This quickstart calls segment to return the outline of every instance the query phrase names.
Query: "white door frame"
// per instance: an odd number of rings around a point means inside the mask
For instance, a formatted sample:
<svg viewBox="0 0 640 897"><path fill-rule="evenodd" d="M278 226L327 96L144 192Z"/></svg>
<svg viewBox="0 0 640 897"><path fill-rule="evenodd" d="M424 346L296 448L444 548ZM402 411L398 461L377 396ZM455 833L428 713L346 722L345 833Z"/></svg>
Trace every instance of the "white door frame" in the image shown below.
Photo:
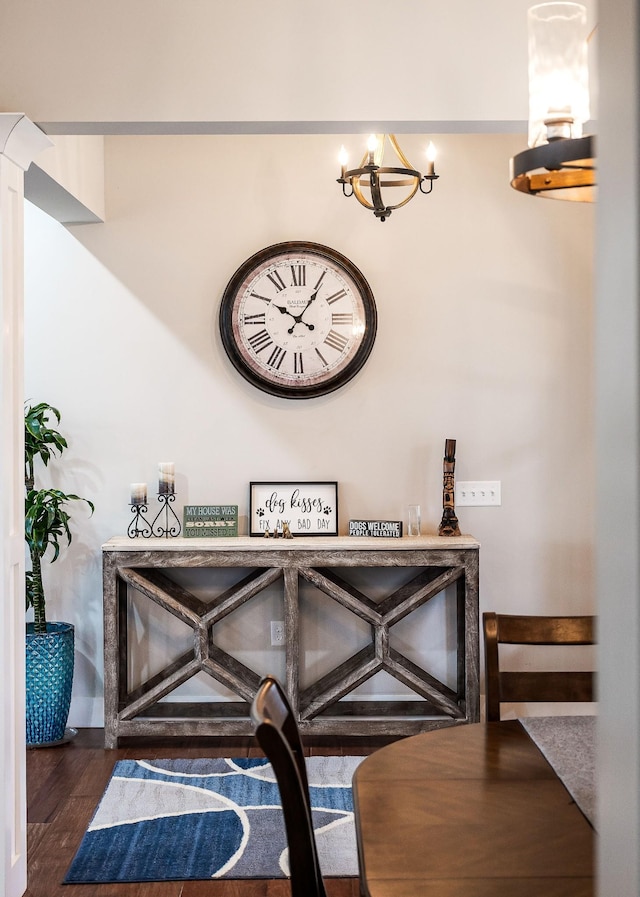
<svg viewBox="0 0 640 897"><path fill-rule="evenodd" d="M600 106L597 150L599 192L596 238L596 342L595 346L597 458L597 535L596 539L600 702L598 740L598 897L636 897L640 892L640 640L640 172L640 70L638 65L640 0L603 0L599 6L599 64Z"/></svg>
<svg viewBox="0 0 640 897"><path fill-rule="evenodd" d="M3 851L3 872L0 884L0 897L22 897L27 885L26 832L24 631L25 621L24 581L25 559L24 534L24 488L23 289L24 277L23 186L24 174L35 154L52 144L48 137L22 114L0 114L0 319L2 326L0 374L0 516L2 637L0 641L0 673L2 684L2 733L0 737L0 787L4 828Z"/></svg>

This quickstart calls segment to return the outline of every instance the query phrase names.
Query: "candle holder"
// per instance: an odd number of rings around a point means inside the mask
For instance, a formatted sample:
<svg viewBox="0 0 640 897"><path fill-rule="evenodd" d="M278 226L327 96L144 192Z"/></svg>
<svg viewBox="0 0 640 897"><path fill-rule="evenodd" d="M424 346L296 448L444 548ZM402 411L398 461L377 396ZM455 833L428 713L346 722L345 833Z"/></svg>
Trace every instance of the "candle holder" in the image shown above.
<svg viewBox="0 0 640 897"><path fill-rule="evenodd" d="M175 492L159 492L157 497L161 507L151 525L152 536L168 538L180 536L181 531L181 522L170 504L175 501Z"/></svg>
<svg viewBox="0 0 640 897"><path fill-rule="evenodd" d="M148 512L147 505L142 503L132 503L131 508L133 518L127 529L127 535L131 538L143 537L144 538L150 538L152 534L152 526L144 515Z"/></svg>

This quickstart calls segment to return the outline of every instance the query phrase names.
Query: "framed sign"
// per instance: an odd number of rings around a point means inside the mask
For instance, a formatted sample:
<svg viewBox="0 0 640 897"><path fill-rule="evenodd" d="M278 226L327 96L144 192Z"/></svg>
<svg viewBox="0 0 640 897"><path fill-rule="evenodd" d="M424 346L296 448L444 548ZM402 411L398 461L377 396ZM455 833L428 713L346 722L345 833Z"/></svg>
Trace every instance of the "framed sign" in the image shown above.
<svg viewBox="0 0 640 897"><path fill-rule="evenodd" d="M260 536L282 534L285 523L293 536L338 536L338 513L337 482L251 482L250 489L249 536Z"/></svg>
<svg viewBox="0 0 640 897"><path fill-rule="evenodd" d="M184 510L184 518L183 533L186 538L212 538L238 535L238 505L185 505Z"/></svg>

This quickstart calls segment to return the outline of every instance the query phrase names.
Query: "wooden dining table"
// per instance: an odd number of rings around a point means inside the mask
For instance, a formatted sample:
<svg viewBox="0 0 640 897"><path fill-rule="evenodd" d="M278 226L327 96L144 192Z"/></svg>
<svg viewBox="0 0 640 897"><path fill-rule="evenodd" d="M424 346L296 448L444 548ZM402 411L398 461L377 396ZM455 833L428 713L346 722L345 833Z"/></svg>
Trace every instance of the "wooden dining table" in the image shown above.
<svg viewBox="0 0 640 897"><path fill-rule="evenodd" d="M535 742L517 719L486 724L480 723L434 730L394 742L367 757L355 771L353 787L362 894L372 897L534 897L591 897L594 893L594 829Z"/></svg>

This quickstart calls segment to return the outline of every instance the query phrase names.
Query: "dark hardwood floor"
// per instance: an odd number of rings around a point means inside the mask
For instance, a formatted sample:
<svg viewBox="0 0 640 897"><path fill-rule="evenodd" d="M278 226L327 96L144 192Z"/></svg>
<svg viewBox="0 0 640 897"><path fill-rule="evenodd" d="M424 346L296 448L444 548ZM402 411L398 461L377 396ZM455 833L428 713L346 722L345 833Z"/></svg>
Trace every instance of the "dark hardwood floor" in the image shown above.
<svg viewBox="0 0 640 897"><path fill-rule="evenodd" d="M71 743L60 747L31 750L27 752L28 881L27 897L162 897L289 897L289 882L282 880L156 882L150 883L88 885L62 885L63 878L105 787L116 759L128 759L215 756L261 756L254 738L146 739L122 739L126 744L117 750L104 750L102 729L83 729ZM306 740L306 753L330 755L342 754L367 755L394 738L372 739L325 737ZM358 879L327 879L328 897L359 897Z"/></svg>

